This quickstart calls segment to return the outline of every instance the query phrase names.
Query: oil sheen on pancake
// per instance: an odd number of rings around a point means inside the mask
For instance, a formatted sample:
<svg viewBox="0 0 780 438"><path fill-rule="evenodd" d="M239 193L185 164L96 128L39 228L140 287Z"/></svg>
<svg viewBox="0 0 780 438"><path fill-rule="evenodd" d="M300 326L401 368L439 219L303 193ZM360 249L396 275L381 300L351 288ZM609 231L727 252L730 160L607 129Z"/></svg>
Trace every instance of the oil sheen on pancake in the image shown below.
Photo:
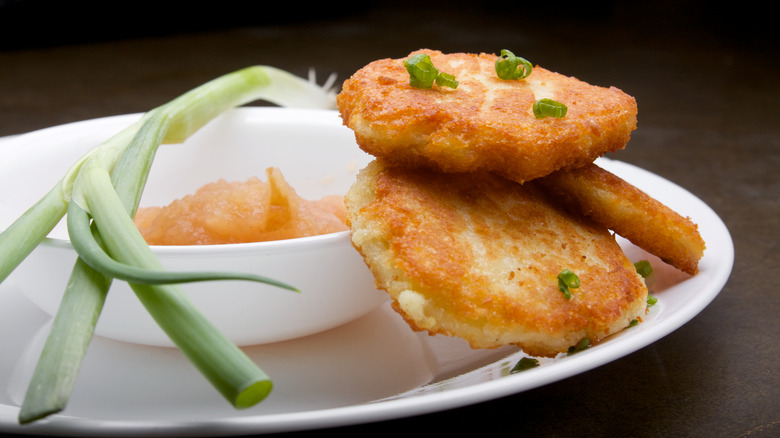
<svg viewBox="0 0 780 438"><path fill-rule="evenodd" d="M628 326L631 321L642 317L646 311L646 286L609 231L580 216L574 216L550 203L540 189L531 183L519 184L488 173L452 174L425 172L383 164L377 159L361 171L346 197L353 244L362 255L375 277L377 285L392 297L394 309L416 330L464 338L473 348L490 348L512 344L535 356L556 356L586 337L595 342ZM571 300L558 289L557 276L565 268L578 275L581 286L571 290Z"/></svg>
<svg viewBox="0 0 780 438"><path fill-rule="evenodd" d="M637 108L635 99L615 87L607 88L591 85L575 78L562 75L537 66L527 78L519 80L501 80L495 73L496 54L442 53L431 49L413 52L429 54L434 65L441 71L455 75L459 83L456 89L443 88L421 89L412 87L402 59L381 59L368 64L345 81L338 96L338 105L344 124L354 131L358 145L369 154L407 167L426 167L448 172L494 171L519 183L546 175L555 170L582 166L607 152L623 149L636 125ZM543 98L550 98L567 105L568 113L564 118L535 118L532 110L533 102Z"/></svg>

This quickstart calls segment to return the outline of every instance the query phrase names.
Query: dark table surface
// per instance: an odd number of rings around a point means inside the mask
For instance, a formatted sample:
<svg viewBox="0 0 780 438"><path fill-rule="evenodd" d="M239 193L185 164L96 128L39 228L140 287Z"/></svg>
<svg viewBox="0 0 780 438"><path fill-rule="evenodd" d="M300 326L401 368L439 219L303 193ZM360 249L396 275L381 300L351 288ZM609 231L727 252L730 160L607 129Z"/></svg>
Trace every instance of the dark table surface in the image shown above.
<svg viewBox="0 0 780 438"><path fill-rule="evenodd" d="M334 432L371 434L382 431L395 435L426 429L445 436L457 431L512 436L630 436L761 437L780 436L780 331L778 327L780 267L779 237L780 197L780 46L768 12L746 4L715 7L704 2L663 2L644 7L605 2L588 3L560 2L547 6L505 6L486 7L438 4L409 13L414 7L379 7L370 3L309 6L282 6L282 13L260 11L233 17L222 9L237 7L231 0L162 20L129 11L124 15L131 23L111 21L111 13L95 2L0 1L0 137L72 121L147 110L215 76L253 64L268 64L305 76L310 66L323 74L336 72L342 80L369 61L386 57L402 57L421 46L447 51L494 52L506 47L542 66L599 85L614 85L635 96L639 105L639 126L626 150L615 156L680 184L711 206L725 222L735 242L734 272L720 295L692 321L650 346L594 370L526 392L460 408L408 418L337 428Z"/></svg>

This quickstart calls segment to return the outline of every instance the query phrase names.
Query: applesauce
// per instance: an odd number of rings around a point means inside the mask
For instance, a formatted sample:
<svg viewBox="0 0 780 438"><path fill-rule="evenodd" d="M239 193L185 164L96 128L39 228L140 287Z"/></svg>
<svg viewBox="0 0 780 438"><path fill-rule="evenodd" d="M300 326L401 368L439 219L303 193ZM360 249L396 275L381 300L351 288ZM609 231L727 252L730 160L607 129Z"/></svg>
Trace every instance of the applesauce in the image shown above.
<svg viewBox="0 0 780 438"><path fill-rule="evenodd" d="M253 177L241 182L229 182L223 179L205 185L192 194L176 200L166 206L139 208L135 218L135 224L149 245L205 245L256 242L287 239L317 235L347 230L346 213L343 196L337 195L326 196L318 200L308 200L300 197L285 179L278 168L266 168L266 181Z"/></svg>

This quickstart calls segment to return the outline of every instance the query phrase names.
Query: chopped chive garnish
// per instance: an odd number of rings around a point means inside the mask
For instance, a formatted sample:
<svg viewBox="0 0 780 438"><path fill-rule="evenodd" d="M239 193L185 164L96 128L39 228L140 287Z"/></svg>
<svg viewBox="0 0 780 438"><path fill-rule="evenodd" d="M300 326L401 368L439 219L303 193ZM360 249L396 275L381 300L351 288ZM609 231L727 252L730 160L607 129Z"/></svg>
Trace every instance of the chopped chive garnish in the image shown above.
<svg viewBox="0 0 780 438"><path fill-rule="evenodd" d="M535 102L533 106L533 112L536 118L542 118L549 117L562 118L566 116L567 110L566 105L548 98L544 98Z"/></svg>
<svg viewBox="0 0 780 438"><path fill-rule="evenodd" d="M528 370L539 366L539 363L537 359L529 357L524 357L520 359L510 371L510 374L512 374Z"/></svg>
<svg viewBox="0 0 780 438"><path fill-rule="evenodd" d="M458 85L458 82L453 75L441 72L433 65L429 55L425 54L415 54L404 60L404 66L410 76L410 84L412 87L426 89L432 88L434 83L440 87L444 86L455 89Z"/></svg>
<svg viewBox="0 0 780 438"><path fill-rule="evenodd" d="M568 269L564 269L557 277L558 281L558 288L564 295L567 300L572 298L570 288L578 288L580 285L580 281L577 275Z"/></svg>
<svg viewBox="0 0 780 438"><path fill-rule="evenodd" d="M568 348L567 354L570 355L577 353L586 349L590 347L590 339L586 337L582 339L575 345Z"/></svg>
<svg viewBox="0 0 780 438"><path fill-rule="evenodd" d="M566 113L567 109L565 104L546 98L535 101L533 109L534 111L534 115L538 119L542 119L546 117L552 117L561 118L566 117Z"/></svg>
<svg viewBox="0 0 780 438"><path fill-rule="evenodd" d="M503 49L500 56L495 63L495 70L498 77L502 79L509 80L523 79L529 76L532 71L532 64L523 58L515 55L510 50Z"/></svg>
<svg viewBox="0 0 780 438"><path fill-rule="evenodd" d="M643 260L638 262L634 263L634 265L638 274L645 278L652 274L653 270L651 265L647 260Z"/></svg>
<svg viewBox="0 0 780 438"><path fill-rule="evenodd" d="M648 295L647 300L647 306L650 307L656 304L658 300L657 298L651 295Z"/></svg>
<svg viewBox="0 0 780 438"><path fill-rule="evenodd" d="M632 327L638 325L639 321L636 319L630 320L629 327Z"/></svg>
<svg viewBox="0 0 780 438"><path fill-rule="evenodd" d="M458 85L458 82L453 75L443 72L439 72L439 73L435 81L437 86L442 87L447 87L455 89Z"/></svg>

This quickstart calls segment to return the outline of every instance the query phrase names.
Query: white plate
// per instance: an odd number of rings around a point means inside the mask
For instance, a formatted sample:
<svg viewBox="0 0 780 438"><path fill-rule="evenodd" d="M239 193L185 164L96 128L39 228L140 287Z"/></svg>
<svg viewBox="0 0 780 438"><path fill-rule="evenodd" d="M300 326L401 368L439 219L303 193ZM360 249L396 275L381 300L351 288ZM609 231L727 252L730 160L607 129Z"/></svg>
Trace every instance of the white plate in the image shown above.
<svg viewBox="0 0 780 438"><path fill-rule="evenodd" d="M509 370L524 354L515 348L481 351L471 349L461 340L412 332L387 305L355 321L329 331L291 341L246 348L247 353L274 379L275 387L268 400L248 410L236 411L228 406L175 349L128 344L96 337L90 348L69 404L64 412L32 425L21 426L16 423L20 404L50 318L9 285L0 286L0 432L60 435L157 435L222 436L304 430L358 424L422 414L473 404L528 390L581 373L620 358L650 344L690 321L715 298L727 281L733 265L733 245L730 234L720 218L705 203L675 184L634 166L602 158L599 163L698 223L707 245L698 276L689 277L669 267L623 240L621 244L632 260L649 259L656 270L652 291L659 299L644 322L576 355L541 360L541 367L510 375ZM11 153L0 144L0 158Z"/></svg>

